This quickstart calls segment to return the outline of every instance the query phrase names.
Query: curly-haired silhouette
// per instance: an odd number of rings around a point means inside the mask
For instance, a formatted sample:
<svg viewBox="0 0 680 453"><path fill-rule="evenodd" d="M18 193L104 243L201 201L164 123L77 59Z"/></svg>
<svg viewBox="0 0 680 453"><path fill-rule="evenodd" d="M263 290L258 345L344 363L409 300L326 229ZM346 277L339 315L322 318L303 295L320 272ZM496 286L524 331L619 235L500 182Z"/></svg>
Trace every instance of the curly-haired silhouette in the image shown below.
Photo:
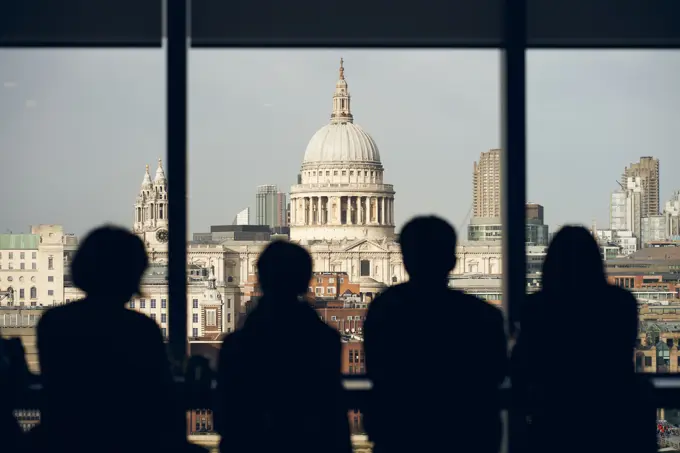
<svg viewBox="0 0 680 453"><path fill-rule="evenodd" d="M365 427L377 453L428 451L470 451L497 453L500 446L502 427L500 418L499 387L506 375L507 359L507 344L502 313L498 309L475 297L448 288L448 276L456 264L456 233L451 225L438 217L415 217L402 229L399 239L405 266L410 278L408 282L387 289L371 303L364 328L365 336L366 371L373 384L373 397L365 413ZM408 332L404 330L405 323L414 317L420 321L409 324Z"/></svg>
<svg viewBox="0 0 680 453"><path fill-rule="evenodd" d="M342 404L341 345L339 334L320 320L316 312L301 296L306 293L312 274L312 259L302 247L283 241L275 241L264 250L257 262L258 278L263 294L257 305L248 315L242 327L225 338L221 351L218 375L218 397L216 417L216 426L221 438L221 452L226 453L268 453L276 451L295 451L303 453L352 453L347 408Z"/></svg>
<svg viewBox="0 0 680 453"><path fill-rule="evenodd" d="M633 451L651 453L656 450L655 409L643 403L645 388L635 375L634 356L638 323L637 303L632 293L607 283L598 244L589 231L581 227L568 226L561 229L550 244L543 268L542 290L528 297L520 317L520 332L512 356L512 380L517 399L526 403L526 415L529 420L526 448L531 452L541 452L547 448L561 452ZM616 431L612 436L607 420L611 420Z"/></svg>
<svg viewBox="0 0 680 453"><path fill-rule="evenodd" d="M165 347L159 326L149 317L126 308L126 303L134 296L140 294L140 282L148 263L144 245L138 237L123 229L107 226L92 231L82 242L71 265L73 283L88 295L82 300L49 309L42 317L37 328L39 358L44 390L41 427L35 436L36 450L82 452L95 450L105 452L170 450L184 444L186 437L182 429L184 416L175 402L173 383Z"/></svg>

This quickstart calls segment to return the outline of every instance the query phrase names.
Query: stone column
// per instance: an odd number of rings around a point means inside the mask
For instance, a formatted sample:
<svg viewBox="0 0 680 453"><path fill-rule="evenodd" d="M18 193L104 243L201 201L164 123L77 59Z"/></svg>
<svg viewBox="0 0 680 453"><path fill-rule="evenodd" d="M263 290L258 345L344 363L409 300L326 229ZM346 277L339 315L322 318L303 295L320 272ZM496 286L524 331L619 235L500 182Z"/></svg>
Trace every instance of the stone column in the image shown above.
<svg viewBox="0 0 680 453"><path fill-rule="evenodd" d="M387 225L386 218L386 197L381 197L381 211L382 209L381 218L381 224L383 225Z"/></svg>
<svg viewBox="0 0 680 453"><path fill-rule="evenodd" d="M395 202L394 198L391 198L391 216L392 224L394 225L396 224L395 219Z"/></svg>
<svg viewBox="0 0 680 453"><path fill-rule="evenodd" d="M366 197L365 206L365 223L366 225L370 224L371 217L370 214L370 197L368 196Z"/></svg>
<svg viewBox="0 0 680 453"><path fill-rule="evenodd" d="M357 197L357 224L362 225L363 223L363 214L362 201L362 197L358 196L360 197Z"/></svg>
<svg viewBox="0 0 680 453"><path fill-rule="evenodd" d="M372 199L371 205L373 220L373 224L377 224L378 222L378 208L377 197L371 197Z"/></svg>
<svg viewBox="0 0 680 453"><path fill-rule="evenodd" d="M336 218L336 225L341 225L342 221L341 222L342 202L342 197L337 195L336 200L336 210L335 214Z"/></svg>
<svg viewBox="0 0 680 453"><path fill-rule="evenodd" d="M317 196L316 198L315 196L316 206L316 213L317 211L316 220L316 225L321 225L321 197Z"/></svg>
<svg viewBox="0 0 680 453"><path fill-rule="evenodd" d="M347 198L347 224L349 225L353 225L352 216L353 207L352 205L353 197L349 196Z"/></svg>
<svg viewBox="0 0 680 453"><path fill-rule="evenodd" d="M393 200L392 198L388 198L387 200L388 204L388 213L387 211L388 219L388 223L389 225L393 225L392 210L392 204Z"/></svg>
<svg viewBox="0 0 680 453"><path fill-rule="evenodd" d="M291 225L295 225L296 224L295 219L295 212L296 214L295 207L296 199L295 199L291 197L290 204L290 221Z"/></svg>
<svg viewBox="0 0 680 453"><path fill-rule="evenodd" d="M306 198L307 206L307 213L308 217L305 223L305 225L312 225L313 221L313 202L312 204L313 199L312 197L308 197Z"/></svg>

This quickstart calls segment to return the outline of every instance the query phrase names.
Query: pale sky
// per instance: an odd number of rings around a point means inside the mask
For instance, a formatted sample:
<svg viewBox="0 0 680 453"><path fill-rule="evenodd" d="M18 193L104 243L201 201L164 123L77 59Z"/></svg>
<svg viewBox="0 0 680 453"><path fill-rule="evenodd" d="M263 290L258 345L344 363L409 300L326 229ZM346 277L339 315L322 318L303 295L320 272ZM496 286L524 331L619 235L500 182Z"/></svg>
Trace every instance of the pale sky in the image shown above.
<svg viewBox="0 0 680 453"><path fill-rule="evenodd" d="M385 169L385 182L394 184L396 192L395 212L398 226L417 213L435 213L448 219L461 230L471 207L471 168L481 152L500 146L500 55L498 51L296 50L191 50L189 76L190 162L189 219L191 232L208 231L210 224L229 224L237 212L247 206L254 207L256 185L275 184L286 193L296 179L309 138L328 122L340 56L344 58L355 120L377 141ZM157 158L165 156L165 59L163 50L0 50L0 213L0 231L26 232L32 223L63 224L67 232L80 234L106 221L131 227L134 203L147 162L155 172ZM677 128L680 123L680 51L535 51L528 55L528 199L544 205L550 229L563 223L608 224L609 195L626 165L647 154L661 159L661 204L680 186Z"/></svg>

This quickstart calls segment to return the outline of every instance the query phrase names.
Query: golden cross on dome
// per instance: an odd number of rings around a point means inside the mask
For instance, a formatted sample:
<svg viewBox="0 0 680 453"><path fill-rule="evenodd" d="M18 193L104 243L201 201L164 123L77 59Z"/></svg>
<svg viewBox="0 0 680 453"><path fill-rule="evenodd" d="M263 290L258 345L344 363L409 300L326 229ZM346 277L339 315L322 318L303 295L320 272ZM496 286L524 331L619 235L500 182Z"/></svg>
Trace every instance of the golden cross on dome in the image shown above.
<svg viewBox="0 0 680 453"><path fill-rule="evenodd" d="M340 60L340 69L339 67L340 78L341 80L344 79L344 60L342 57Z"/></svg>

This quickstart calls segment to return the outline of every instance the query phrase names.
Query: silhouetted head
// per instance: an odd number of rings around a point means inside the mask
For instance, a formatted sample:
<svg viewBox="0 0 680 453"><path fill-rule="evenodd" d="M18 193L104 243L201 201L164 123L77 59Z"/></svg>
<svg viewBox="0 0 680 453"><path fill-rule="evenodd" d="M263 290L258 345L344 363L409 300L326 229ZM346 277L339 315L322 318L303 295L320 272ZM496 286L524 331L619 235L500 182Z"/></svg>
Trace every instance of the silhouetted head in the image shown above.
<svg viewBox="0 0 680 453"><path fill-rule="evenodd" d="M551 242L543 266L542 284L545 291L565 292L578 291L606 284L606 279L599 247L593 235L585 228L578 226L564 226L555 236Z"/></svg>
<svg viewBox="0 0 680 453"><path fill-rule="evenodd" d="M307 293L312 274L312 259L308 252L300 246L281 240L271 243L261 254L257 262L258 280L264 295L277 298L282 297L294 297Z"/></svg>
<svg viewBox="0 0 680 453"><path fill-rule="evenodd" d="M97 299L105 299L115 302L126 303L134 294L140 294L140 283L142 276L148 265L148 259L143 242L135 235L121 228L109 226L105 226L94 230L85 237L76 254L71 265L71 272L74 284L90 297Z"/></svg>
<svg viewBox="0 0 680 453"><path fill-rule="evenodd" d="M410 280L416 282L439 282L444 281L450 272L455 266L456 262L455 251L456 253L457 236L455 230L447 221L435 216L422 216L413 218L403 228L400 233L399 239L405 267L409 275Z"/></svg>

